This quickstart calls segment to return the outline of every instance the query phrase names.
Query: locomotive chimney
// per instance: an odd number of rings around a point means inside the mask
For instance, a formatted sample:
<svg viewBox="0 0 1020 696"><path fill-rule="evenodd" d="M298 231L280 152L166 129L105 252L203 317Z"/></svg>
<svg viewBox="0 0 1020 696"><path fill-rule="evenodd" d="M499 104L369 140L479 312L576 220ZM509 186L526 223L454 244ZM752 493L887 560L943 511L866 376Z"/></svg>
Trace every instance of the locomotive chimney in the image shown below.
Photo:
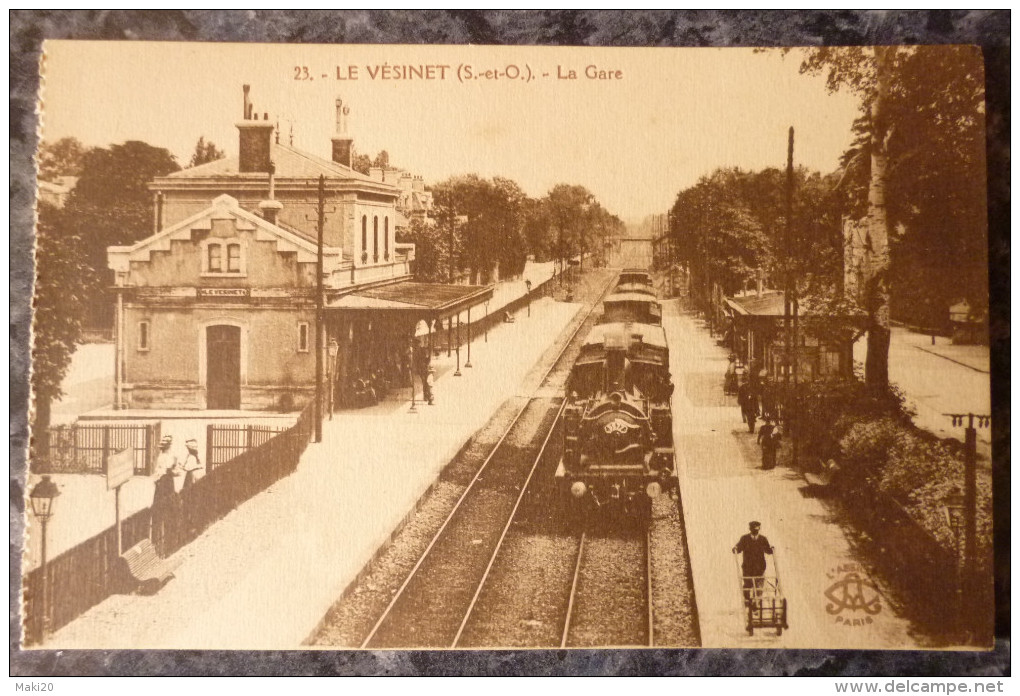
<svg viewBox="0 0 1020 696"><path fill-rule="evenodd" d="M273 133L273 125L269 122L268 117L259 122L249 98L250 85L243 85L243 102L244 118L236 124L239 131L239 172L261 172L268 173L270 164L271 148Z"/></svg>

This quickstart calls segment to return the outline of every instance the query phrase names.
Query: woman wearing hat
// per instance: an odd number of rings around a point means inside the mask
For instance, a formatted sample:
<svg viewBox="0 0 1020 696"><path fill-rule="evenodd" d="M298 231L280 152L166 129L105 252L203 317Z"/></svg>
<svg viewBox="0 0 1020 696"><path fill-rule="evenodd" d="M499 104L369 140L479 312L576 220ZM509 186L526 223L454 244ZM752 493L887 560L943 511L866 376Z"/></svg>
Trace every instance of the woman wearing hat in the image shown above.
<svg viewBox="0 0 1020 696"><path fill-rule="evenodd" d="M204 468L200 461L198 454L198 444L196 439L190 439L185 442L188 452L183 464L183 468L185 475L183 487L185 490L204 476Z"/></svg>
<svg viewBox="0 0 1020 696"><path fill-rule="evenodd" d="M183 471L177 458L171 451L172 437L166 434L160 440L160 451L156 463L154 492L151 518L152 522L151 537L158 553L165 557L176 549L177 530L179 511L178 481L182 478Z"/></svg>

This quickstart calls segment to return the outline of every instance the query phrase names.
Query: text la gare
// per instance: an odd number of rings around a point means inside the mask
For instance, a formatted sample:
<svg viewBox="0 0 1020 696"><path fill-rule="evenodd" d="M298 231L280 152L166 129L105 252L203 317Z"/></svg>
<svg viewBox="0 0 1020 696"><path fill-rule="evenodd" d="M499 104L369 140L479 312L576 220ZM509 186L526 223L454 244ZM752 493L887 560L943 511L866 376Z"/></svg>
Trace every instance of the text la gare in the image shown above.
<svg viewBox="0 0 1020 696"><path fill-rule="evenodd" d="M618 69L609 69L600 67L596 65L587 65L581 73L586 79L593 80L618 80L623 79L623 71ZM578 71L559 65L557 67L557 78L569 80L579 79Z"/></svg>

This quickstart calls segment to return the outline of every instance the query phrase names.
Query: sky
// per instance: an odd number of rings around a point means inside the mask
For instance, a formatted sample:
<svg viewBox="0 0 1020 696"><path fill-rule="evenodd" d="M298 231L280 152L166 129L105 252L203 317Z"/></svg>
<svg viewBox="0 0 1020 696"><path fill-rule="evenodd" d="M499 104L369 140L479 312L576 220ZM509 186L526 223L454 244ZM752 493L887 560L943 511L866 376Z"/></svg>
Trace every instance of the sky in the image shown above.
<svg viewBox="0 0 1020 696"><path fill-rule="evenodd" d="M630 222L669 209L677 193L720 166L750 168L785 167L788 127L796 128L795 163L827 173L837 168L839 155L849 145L858 103L851 93L828 94L823 76L799 75L800 54L735 48L643 48L309 45L47 41L44 48L41 138L49 142L72 135L90 147L137 140L169 149L184 167L201 135L232 155L237 155L237 122L242 116L242 84L250 84L254 109L281 123L281 142L287 142L292 126L294 146L329 159L338 96L350 107L349 128L357 152L373 155L387 149L392 164L424 177L428 185L456 175L504 176L517 181L529 195L540 197L559 182L586 186L607 210Z"/></svg>

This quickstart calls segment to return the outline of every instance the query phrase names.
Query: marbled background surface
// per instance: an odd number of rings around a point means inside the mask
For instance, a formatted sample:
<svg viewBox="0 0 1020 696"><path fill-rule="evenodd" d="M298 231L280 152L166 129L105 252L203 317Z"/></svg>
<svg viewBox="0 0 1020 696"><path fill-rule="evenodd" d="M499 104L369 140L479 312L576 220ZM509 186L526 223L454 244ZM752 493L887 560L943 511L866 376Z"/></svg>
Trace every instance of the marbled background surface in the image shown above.
<svg viewBox="0 0 1020 696"><path fill-rule="evenodd" d="M10 11L10 499L10 671L12 675L130 675L534 674L789 675L995 675L1010 673L1009 474L1009 247L1010 11L601 11L579 10L543 11L27 11ZM319 652L19 651L19 563L24 493L32 271L33 153L37 144L35 111L41 41L48 38L75 39L263 42L653 46L747 46L877 44L978 44L984 49L987 85L993 411L996 535L997 647L993 653L700 650L424 652Z"/></svg>

